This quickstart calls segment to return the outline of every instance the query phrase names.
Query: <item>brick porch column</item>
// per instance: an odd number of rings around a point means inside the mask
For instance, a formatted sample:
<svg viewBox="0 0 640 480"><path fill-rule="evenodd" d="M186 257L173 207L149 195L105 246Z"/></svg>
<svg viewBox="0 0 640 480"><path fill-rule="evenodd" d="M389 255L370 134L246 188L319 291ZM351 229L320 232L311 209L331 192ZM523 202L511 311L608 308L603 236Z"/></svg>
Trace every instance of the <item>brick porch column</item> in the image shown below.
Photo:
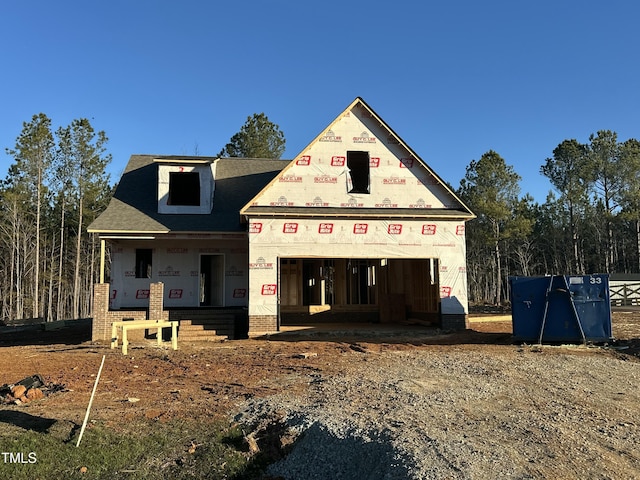
<svg viewBox="0 0 640 480"><path fill-rule="evenodd" d="M277 333L277 315L249 315L249 336L255 336L267 333Z"/></svg>
<svg viewBox="0 0 640 480"><path fill-rule="evenodd" d="M108 317L109 305L110 283L99 283L94 285L94 296L92 322L92 341L110 341L111 331L111 324Z"/></svg>
<svg viewBox="0 0 640 480"><path fill-rule="evenodd" d="M149 305L148 320L163 320L164 318L163 303L164 285L161 281L157 283L151 283L150 286Z"/></svg>

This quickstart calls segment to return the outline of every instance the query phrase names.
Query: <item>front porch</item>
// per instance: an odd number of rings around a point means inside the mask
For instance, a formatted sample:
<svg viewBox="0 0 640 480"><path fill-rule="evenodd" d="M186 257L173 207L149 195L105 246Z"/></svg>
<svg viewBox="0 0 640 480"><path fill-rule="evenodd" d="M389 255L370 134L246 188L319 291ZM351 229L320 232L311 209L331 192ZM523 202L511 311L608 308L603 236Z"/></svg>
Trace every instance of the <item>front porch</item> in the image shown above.
<svg viewBox="0 0 640 480"><path fill-rule="evenodd" d="M143 338L154 333L153 322L158 321L178 321L178 340L182 342L187 341L219 341L225 339L247 338L248 328L247 309L242 307L210 308L164 308L164 283L151 283L149 287L149 294L148 307L144 308L121 310L113 310L109 308L110 291L110 284L106 283L94 284L94 312L92 322L92 342L111 342L111 326L114 322L133 321L149 321L150 325L149 329L145 331L132 331L129 338L134 340Z"/></svg>

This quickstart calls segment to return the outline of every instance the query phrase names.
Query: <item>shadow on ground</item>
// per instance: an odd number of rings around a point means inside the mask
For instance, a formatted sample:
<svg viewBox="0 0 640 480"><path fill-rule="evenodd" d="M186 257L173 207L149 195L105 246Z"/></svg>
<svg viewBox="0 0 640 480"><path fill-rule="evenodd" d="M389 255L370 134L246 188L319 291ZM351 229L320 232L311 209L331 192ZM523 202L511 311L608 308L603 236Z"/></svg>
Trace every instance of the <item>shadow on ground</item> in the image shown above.
<svg viewBox="0 0 640 480"><path fill-rule="evenodd" d="M57 420L35 416L21 411L11 410L0 410L0 423L8 424L27 430L35 431L41 433L47 432L56 422Z"/></svg>
<svg viewBox="0 0 640 480"><path fill-rule="evenodd" d="M41 324L18 326L6 326L0 327L0 347L7 346L18 346L59 344L76 345L86 342L91 341L91 333L92 326L91 319L72 320L64 322L59 326L53 325Z"/></svg>
<svg viewBox="0 0 640 480"><path fill-rule="evenodd" d="M384 432L343 432L339 436L317 421L311 424L300 434L294 434L290 428L280 421L276 421L247 436L243 445L233 444L240 451L253 451L254 455L244 471L237 474L233 479L256 478L256 472L263 471L259 478L294 478L298 479L337 478L410 478L410 467L399 451L394 448L389 434ZM248 437L253 445L253 450L245 444Z"/></svg>
<svg viewBox="0 0 640 480"><path fill-rule="evenodd" d="M473 328L460 331L444 331L434 327L428 327L416 325L370 324L314 324L283 327L281 332L257 337L261 339L277 341L314 341L325 342L329 341L398 344L431 345L484 344L513 344L512 336L509 325L489 332L479 331Z"/></svg>
<svg viewBox="0 0 640 480"><path fill-rule="evenodd" d="M269 466L268 473L278 477L303 479L308 478L410 478L409 469L398 452L393 448L390 438L385 438L383 434L379 434L379 438L364 439L356 435L346 434L342 437L335 434L319 423L313 423L294 444L289 454L277 462Z"/></svg>

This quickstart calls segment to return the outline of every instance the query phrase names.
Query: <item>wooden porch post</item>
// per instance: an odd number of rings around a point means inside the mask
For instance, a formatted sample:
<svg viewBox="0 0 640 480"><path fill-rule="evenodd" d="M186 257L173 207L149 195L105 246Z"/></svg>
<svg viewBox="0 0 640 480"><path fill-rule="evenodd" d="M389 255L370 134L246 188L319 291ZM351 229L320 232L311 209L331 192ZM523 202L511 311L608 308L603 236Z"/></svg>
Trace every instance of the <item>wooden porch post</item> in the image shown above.
<svg viewBox="0 0 640 480"><path fill-rule="evenodd" d="M100 272L99 281L100 283L104 283L105 260L105 246L106 242L104 239L100 239Z"/></svg>

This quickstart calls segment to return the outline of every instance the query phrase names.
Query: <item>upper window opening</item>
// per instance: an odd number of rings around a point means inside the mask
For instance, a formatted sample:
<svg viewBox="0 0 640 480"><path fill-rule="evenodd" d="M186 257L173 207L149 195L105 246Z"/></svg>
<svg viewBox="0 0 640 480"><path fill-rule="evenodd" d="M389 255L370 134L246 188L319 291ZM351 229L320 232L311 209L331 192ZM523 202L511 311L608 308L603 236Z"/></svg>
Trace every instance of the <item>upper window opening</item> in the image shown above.
<svg viewBox="0 0 640 480"><path fill-rule="evenodd" d="M167 205L192 206L200 206L200 177L198 172L169 172L169 192L167 201Z"/></svg>
<svg viewBox="0 0 640 480"><path fill-rule="evenodd" d="M370 161L368 152L358 151L347 151L347 165L349 177L349 189L348 193L370 194Z"/></svg>

